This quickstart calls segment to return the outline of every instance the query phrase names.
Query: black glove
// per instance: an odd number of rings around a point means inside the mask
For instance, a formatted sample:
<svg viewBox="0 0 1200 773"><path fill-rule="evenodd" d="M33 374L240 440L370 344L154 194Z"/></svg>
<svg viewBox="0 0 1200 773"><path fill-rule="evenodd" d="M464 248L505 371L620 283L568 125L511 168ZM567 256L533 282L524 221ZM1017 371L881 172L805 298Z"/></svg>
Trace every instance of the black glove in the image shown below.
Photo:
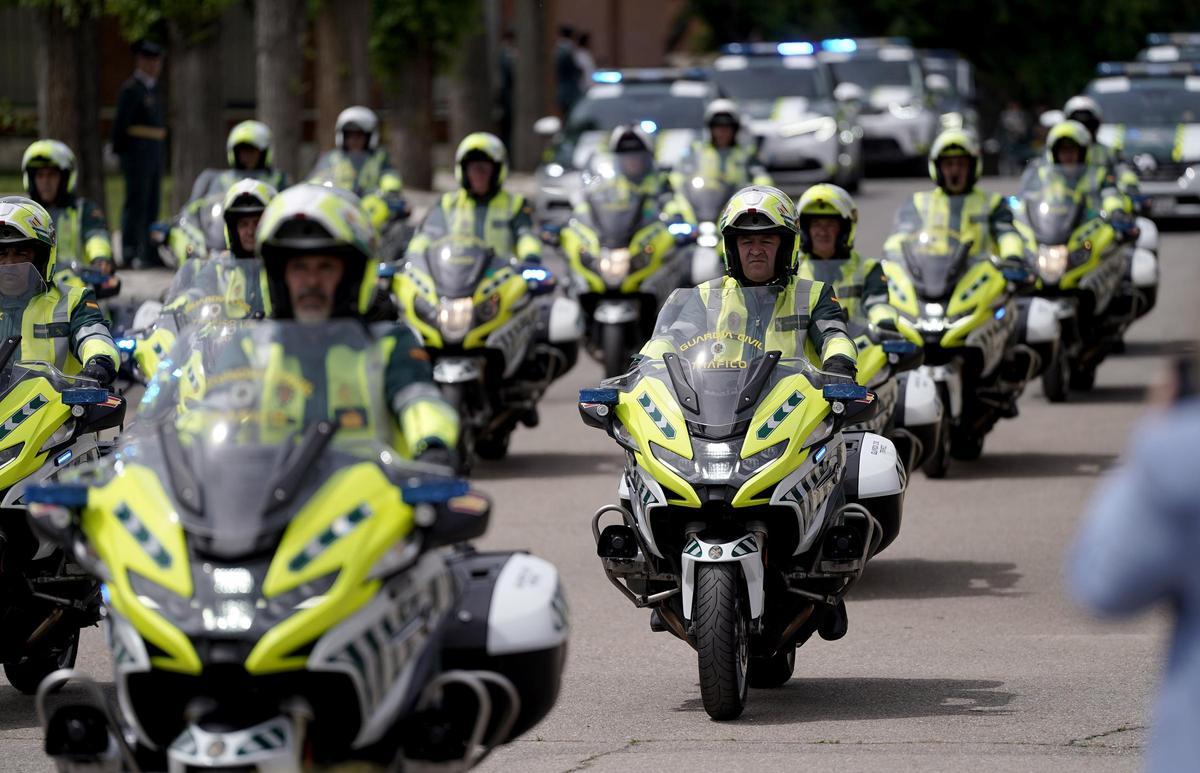
<svg viewBox="0 0 1200 773"><path fill-rule="evenodd" d="M891 332L898 332L898 329L896 320L891 318L885 318L878 320L874 325L881 330L885 330Z"/></svg>
<svg viewBox="0 0 1200 773"><path fill-rule="evenodd" d="M823 363L823 371L832 378L826 379L830 383L856 383L857 369L855 363L843 356L839 355L835 355Z"/></svg>
<svg viewBox="0 0 1200 773"><path fill-rule="evenodd" d="M422 463L447 467L457 470L458 466L458 462L456 454L450 449L439 443L433 443L428 446L416 456L415 460Z"/></svg>
<svg viewBox="0 0 1200 773"><path fill-rule="evenodd" d="M87 361L80 373L81 376L95 380L105 387L111 386L116 376L116 367L108 356L94 356Z"/></svg>

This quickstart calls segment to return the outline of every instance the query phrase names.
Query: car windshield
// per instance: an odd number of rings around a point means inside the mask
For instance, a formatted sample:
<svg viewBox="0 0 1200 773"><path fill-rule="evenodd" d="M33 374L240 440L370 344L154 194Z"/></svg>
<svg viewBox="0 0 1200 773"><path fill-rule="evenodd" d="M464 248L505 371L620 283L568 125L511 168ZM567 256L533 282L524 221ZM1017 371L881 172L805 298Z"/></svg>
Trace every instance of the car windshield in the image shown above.
<svg viewBox="0 0 1200 773"><path fill-rule="evenodd" d="M1098 103L1102 111L1105 123L1138 126L1173 126L1183 123L1200 123L1200 85L1195 88L1185 88L1185 84L1193 78L1133 80L1127 90L1107 91L1097 83L1087 91Z"/></svg>
<svg viewBox="0 0 1200 773"><path fill-rule="evenodd" d="M574 138L587 131L610 130L619 125L632 124L659 131L670 129L697 129L703 125L703 115L709 93L708 87L701 83L684 82L680 84L631 84L624 86L613 86L606 84L595 85L574 108L567 123L566 134ZM691 90L682 86L695 86Z"/></svg>
<svg viewBox="0 0 1200 773"><path fill-rule="evenodd" d="M782 378L803 374L815 385L823 385L823 377L806 358L778 358L784 347L792 353L803 348L795 341L782 341L781 335L801 336L798 332L780 333L776 321L788 316L781 306L789 296L777 286L710 290L695 288L674 290L657 318L653 337L644 348L636 370L642 377L652 375L668 384L680 405L688 409L688 420L704 426L709 436L722 437L733 431L736 424L753 416L754 409Z"/></svg>
<svg viewBox="0 0 1200 773"><path fill-rule="evenodd" d="M713 78L723 93L736 100L770 100L787 97L799 97L815 99L825 96L826 87L817 68L785 67L783 57L775 60L759 63L752 63L740 68L725 68L718 66L713 73Z"/></svg>
<svg viewBox="0 0 1200 773"><path fill-rule="evenodd" d="M853 83L867 89L885 86L905 87L917 89L919 82L919 72L911 60L887 60L868 57L853 57L844 61L830 63L836 81Z"/></svg>
<svg viewBox="0 0 1200 773"><path fill-rule="evenodd" d="M1028 168L1022 176L1019 195L1022 215L1033 231L1039 243L1054 245L1067 243L1075 227L1084 219L1090 217L1098 197L1098 192L1089 183L1093 176L1082 174L1083 167L1077 165L1070 167L1059 165L1040 164Z"/></svg>

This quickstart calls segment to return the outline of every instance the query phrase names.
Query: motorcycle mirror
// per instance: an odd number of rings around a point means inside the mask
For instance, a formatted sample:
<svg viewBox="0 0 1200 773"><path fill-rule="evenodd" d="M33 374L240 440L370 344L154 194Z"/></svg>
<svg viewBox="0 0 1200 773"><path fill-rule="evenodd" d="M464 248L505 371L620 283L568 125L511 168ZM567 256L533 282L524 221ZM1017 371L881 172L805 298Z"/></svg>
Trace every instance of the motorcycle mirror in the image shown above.
<svg viewBox="0 0 1200 773"><path fill-rule="evenodd" d="M100 388L72 388L61 391L61 398L64 405L94 405L103 403L108 400L109 394L108 389Z"/></svg>
<svg viewBox="0 0 1200 773"><path fill-rule="evenodd" d="M486 532L490 516L491 502L485 495L473 491L468 492L448 499L436 507L436 516L433 522L426 530L426 537L431 548L455 544L478 538Z"/></svg>

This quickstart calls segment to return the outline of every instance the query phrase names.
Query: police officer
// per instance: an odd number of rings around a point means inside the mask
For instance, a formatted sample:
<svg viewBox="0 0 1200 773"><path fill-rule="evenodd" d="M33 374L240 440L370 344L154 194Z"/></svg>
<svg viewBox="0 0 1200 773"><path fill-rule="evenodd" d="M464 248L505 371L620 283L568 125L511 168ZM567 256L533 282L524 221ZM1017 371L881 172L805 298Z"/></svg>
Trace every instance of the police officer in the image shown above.
<svg viewBox="0 0 1200 773"><path fill-rule="evenodd" d="M885 253L899 252L904 238L932 225L958 234L962 242L972 244L970 258L977 259L990 255L998 255L1004 263L1014 268L1025 269L1025 244L1013 223L1013 214L1004 196L978 189L975 185L982 173L982 156L977 141L972 134L962 130L946 130L938 136L931 147L928 166L930 176L937 185L934 189L915 193L897 213L892 234L885 244Z"/></svg>
<svg viewBox="0 0 1200 773"><path fill-rule="evenodd" d="M459 144L455 156L455 175L460 186L458 190L443 194L435 207L431 209L407 249L407 255L420 255L433 241L451 234L475 237L485 242L499 256L514 256L521 261L540 263L540 241L534 234L532 226L532 209L523 196L509 192L503 187L508 168L506 151L499 138L489 133L477 132L466 136Z"/></svg>
<svg viewBox="0 0 1200 773"><path fill-rule="evenodd" d="M1128 200L1121 192L1109 168L1090 163L1092 136L1085 126L1073 120L1065 120L1051 128L1046 137L1046 151L1037 166L1038 174L1044 179L1050 178L1055 183L1064 182L1073 187L1072 194L1076 200L1090 200L1089 205L1108 214L1112 225L1121 237L1134 227L1132 218L1128 213Z"/></svg>
<svg viewBox="0 0 1200 773"><path fill-rule="evenodd" d="M47 361L65 373L92 378L106 386L111 384L116 374L118 354L106 321L91 291L80 286L65 290L46 280L54 275L57 254L54 224L49 214L41 205L25 197L0 197L0 305L3 311L0 321L5 336L21 335L20 352L13 360Z"/></svg>
<svg viewBox="0 0 1200 773"><path fill-rule="evenodd" d="M1066 119L1078 122L1087 129L1091 140L1087 155L1088 163L1104 167L1113 178L1118 189L1132 201L1140 192L1140 185L1138 175L1119 149L1105 145L1099 141L1098 132L1103 119L1100 105L1093 99L1085 95L1077 95L1068 100L1062 111Z"/></svg>
<svg viewBox="0 0 1200 773"><path fill-rule="evenodd" d="M742 128L740 115L735 103L727 99L718 99L708 104L705 113L705 124L708 134L707 141L694 141L679 165L684 168L694 169L696 174L707 179L715 179L733 187L739 188L749 185L771 185L772 181L765 168L757 158L753 149L738 142L738 136Z"/></svg>
<svg viewBox="0 0 1200 773"><path fill-rule="evenodd" d="M28 196L45 208L54 219L57 239L56 243L58 255L64 259L66 268L73 262L104 274L112 274L114 270L112 247L104 214L98 205L86 198L76 195L77 172L75 156L68 146L56 140L44 139L32 143L25 151L22 161L23 184Z"/></svg>
<svg viewBox="0 0 1200 773"><path fill-rule="evenodd" d="M262 181L277 191L287 187L289 183L287 173L273 167L272 133L267 125L255 120L247 120L236 124L227 136L226 146L229 168L218 172L207 170L198 177L191 192L191 200L227 191L239 180L250 178Z"/></svg>
<svg viewBox="0 0 1200 773"><path fill-rule="evenodd" d="M123 257L127 264L142 267L159 264L149 237L149 227L159 214L160 190L164 161L164 143L167 134L164 119L165 107L157 82L162 68L163 50L158 44L143 40L134 44L135 71L120 89L112 135L112 150L119 156L125 183L125 200L121 218Z"/></svg>
<svg viewBox="0 0 1200 773"><path fill-rule="evenodd" d="M371 109L361 106L351 106L340 113L335 124L335 148L323 154L308 176L310 182L329 183L362 197L383 189L395 192L403 187L400 176L393 167L385 149L379 147L380 134L378 118Z"/></svg>
<svg viewBox="0 0 1200 773"><path fill-rule="evenodd" d="M265 209L255 237L262 262L267 316L274 319L292 319L313 325L314 335L320 336L320 323L341 319L362 320L370 306L376 284L374 272L376 235L356 197L343 191L319 185L301 184L280 193ZM458 418L455 410L443 401L433 381L429 357L408 327L387 322L386 327L373 326L370 330L377 340L387 364L384 382L386 402L400 428L396 448L421 461L451 465L458 436ZM313 350L325 356L326 347L317 344Z"/></svg>
<svg viewBox="0 0 1200 773"><path fill-rule="evenodd" d="M827 282L834 286L837 296L849 319L866 319L869 323L895 331L898 311L889 304L888 285L881 262L863 257L853 248L859 212L852 197L843 189L833 184L819 184L809 188L798 200L799 232L801 258L798 273L799 277Z"/></svg>

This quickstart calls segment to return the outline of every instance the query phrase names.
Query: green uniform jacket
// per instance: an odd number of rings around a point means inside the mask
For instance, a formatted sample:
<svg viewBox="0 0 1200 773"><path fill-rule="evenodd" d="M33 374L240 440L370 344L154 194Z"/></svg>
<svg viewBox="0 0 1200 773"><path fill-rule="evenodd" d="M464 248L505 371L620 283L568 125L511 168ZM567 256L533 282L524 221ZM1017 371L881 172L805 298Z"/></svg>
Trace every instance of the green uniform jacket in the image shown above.
<svg viewBox="0 0 1200 773"><path fill-rule="evenodd" d="M798 273L800 278L826 282L834 287L837 297L847 316L847 320L864 318L868 323L875 324L885 319L896 320L899 316L897 310L889 304L889 288L882 264L877 260L865 258L852 249L848 260L822 261L802 252Z"/></svg>
<svg viewBox="0 0 1200 773"><path fill-rule="evenodd" d="M932 190L916 192L897 213L892 234L885 244L885 254L899 252L904 237L925 230L947 230L956 234L961 242L972 242L970 257L975 260L993 253L1003 259L1012 257L1024 260L1026 244L1014 226L1013 214L1005 197L976 188L967 193L951 196L939 187Z"/></svg>
<svg viewBox="0 0 1200 773"><path fill-rule="evenodd" d="M28 360L49 362L68 375L78 374L85 363L93 357L108 357L115 371L119 363L119 357L107 322L91 290L80 287L70 288L65 294L58 286L51 286L46 291L32 297L0 296L0 337L22 336L19 353L13 361Z"/></svg>
<svg viewBox="0 0 1200 773"><path fill-rule="evenodd" d="M354 193L360 197L384 189L397 191L403 188L399 173L394 168L385 149L349 153L338 148L324 153L308 176L308 180L314 182L331 182L336 186Z"/></svg>
<svg viewBox="0 0 1200 773"><path fill-rule="evenodd" d="M478 199L461 189L442 194L437 205L429 211L408 247L406 255L411 256L421 255L431 243L449 235L460 235L482 240L499 256L516 256L519 260L540 259L541 244L533 232L531 207L522 196L502 190L487 199Z"/></svg>
<svg viewBox="0 0 1200 773"><path fill-rule="evenodd" d="M104 213L97 204L88 199L79 197L65 207L48 208L55 222L57 253L62 268L69 268L73 262L87 267L98 260L112 260L113 256L110 238Z"/></svg>

